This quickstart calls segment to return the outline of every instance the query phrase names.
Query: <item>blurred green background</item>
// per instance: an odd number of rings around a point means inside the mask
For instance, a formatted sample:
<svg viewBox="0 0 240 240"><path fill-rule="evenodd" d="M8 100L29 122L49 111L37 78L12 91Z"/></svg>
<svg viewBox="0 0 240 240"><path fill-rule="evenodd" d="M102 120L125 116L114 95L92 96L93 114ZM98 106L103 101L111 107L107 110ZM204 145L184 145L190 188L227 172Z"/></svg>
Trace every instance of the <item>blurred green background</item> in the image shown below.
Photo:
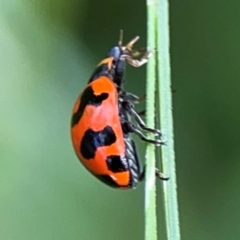
<svg viewBox="0 0 240 240"><path fill-rule="evenodd" d="M95 66L111 46L117 43L120 28L124 29L125 42L136 35L142 36L137 46L146 46L146 17L145 2L138 0L127 1L95 0L31 0L0 0L0 169L0 240L142 240L144 235L144 184L140 184L136 190L128 191L120 191L109 188L92 177L81 165L73 152L69 136L69 124L72 107L77 96L86 83ZM240 72L240 1L203 0L201 1L171 1L171 51L173 88L178 90L173 97L174 109L179 202L182 240L240 240L240 160L240 110L239 106ZM138 69L128 68L126 89L140 95L145 91L145 67ZM161 239L165 239L163 212L161 205L161 183L158 182L159 220L158 225ZM144 151L139 150L139 154L144 161ZM145 146L139 142L137 146Z"/></svg>

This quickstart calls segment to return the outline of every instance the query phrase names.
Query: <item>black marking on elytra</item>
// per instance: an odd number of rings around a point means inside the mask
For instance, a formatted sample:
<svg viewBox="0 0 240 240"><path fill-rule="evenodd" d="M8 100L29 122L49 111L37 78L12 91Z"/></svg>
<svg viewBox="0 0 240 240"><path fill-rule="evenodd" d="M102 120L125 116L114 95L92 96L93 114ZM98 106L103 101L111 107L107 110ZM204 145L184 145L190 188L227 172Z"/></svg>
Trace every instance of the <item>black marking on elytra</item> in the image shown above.
<svg viewBox="0 0 240 240"><path fill-rule="evenodd" d="M114 72L115 72L113 68L109 69L108 70L108 66L107 64L103 64L103 65L98 66L93 73L88 82L89 83L90 83L102 76L105 76L113 80L114 78Z"/></svg>
<svg viewBox="0 0 240 240"><path fill-rule="evenodd" d="M122 187L120 186L108 175L96 175L97 178L104 183L110 186L110 187L117 188Z"/></svg>
<svg viewBox="0 0 240 240"><path fill-rule="evenodd" d="M80 151L82 155L85 159L89 159L94 158L97 148L103 146L109 146L115 142L116 140L116 136L112 128L113 127L107 126L102 130L100 131L93 131L92 129L88 129L85 133L82 139L82 141L80 145Z"/></svg>
<svg viewBox="0 0 240 240"><path fill-rule="evenodd" d="M106 164L107 162L108 169L114 173L123 172L128 170L128 164L126 160L125 156L121 156L113 155L112 156L108 156L106 159Z"/></svg>
<svg viewBox="0 0 240 240"><path fill-rule="evenodd" d="M71 124L72 127L79 122L87 105L91 105L97 107L101 105L104 100L108 98L109 94L104 92L99 95L95 95L93 90L91 86L88 86L84 91L80 99L80 104L77 111L73 114Z"/></svg>

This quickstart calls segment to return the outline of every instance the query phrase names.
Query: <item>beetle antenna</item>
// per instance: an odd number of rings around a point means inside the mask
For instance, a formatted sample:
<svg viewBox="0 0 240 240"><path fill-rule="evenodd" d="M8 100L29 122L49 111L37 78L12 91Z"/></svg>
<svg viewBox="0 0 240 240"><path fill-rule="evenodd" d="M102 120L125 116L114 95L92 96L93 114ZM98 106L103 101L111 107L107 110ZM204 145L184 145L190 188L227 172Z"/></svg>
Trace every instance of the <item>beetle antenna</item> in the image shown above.
<svg viewBox="0 0 240 240"><path fill-rule="evenodd" d="M122 45L123 37L123 31L124 30L120 29L119 40L118 44L121 48Z"/></svg>
<svg viewBox="0 0 240 240"><path fill-rule="evenodd" d="M126 46L127 47L125 48L130 50L134 44L138 41L140 37L138 36L137 36L131 40Z"/></svg>

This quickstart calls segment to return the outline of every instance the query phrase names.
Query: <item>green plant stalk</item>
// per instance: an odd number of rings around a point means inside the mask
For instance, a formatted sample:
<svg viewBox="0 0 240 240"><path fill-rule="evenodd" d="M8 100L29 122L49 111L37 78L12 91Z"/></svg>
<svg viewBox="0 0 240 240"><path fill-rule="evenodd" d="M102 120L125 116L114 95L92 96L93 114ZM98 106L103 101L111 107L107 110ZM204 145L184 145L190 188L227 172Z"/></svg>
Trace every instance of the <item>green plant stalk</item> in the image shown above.
<svg viewBox="0 0 240 240"><path fill-rule="evenodd" d="M145 191L145 240L157 240L157 226L156 203L156 196L155 173L155 146L152 144L147 144L146 152L146 156ZM154 115L155 113L155 100L156 78L156 56L150 58L147 66L147 70L146 103L146 123L148 127L154 127L155 119ZM155 49L156 43L156 12L156 0L147 0L147 43L149 49Z"/></svg>
<svg viewBox="0 0 240 240"><path fill-rule="evenodd" d="M157 38L158 60L158 71L159 89L158 93L160 102L160 110L159 108L160 116L161 128L163 131L167 142L167 146L162 146L162 160L163 172L169 176L170 180L164 183L163 187L164 197L164 204L167 230L167 234L168 240L180 240L180 233L179 216L178 209L177 192L176 171L175 162L174 141L173 126L172 103L171 78L170 67L170 54L169 31L169 7L168 0L158 0L157 15L157 27L158 31Z"/></svg>

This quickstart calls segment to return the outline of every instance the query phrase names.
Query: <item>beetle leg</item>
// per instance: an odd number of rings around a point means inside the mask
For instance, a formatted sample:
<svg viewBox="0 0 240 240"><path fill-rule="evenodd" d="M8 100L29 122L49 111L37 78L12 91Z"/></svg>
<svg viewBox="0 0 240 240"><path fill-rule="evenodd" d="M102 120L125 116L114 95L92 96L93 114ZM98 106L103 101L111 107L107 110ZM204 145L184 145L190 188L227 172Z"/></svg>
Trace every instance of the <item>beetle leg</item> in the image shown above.
<svg viewBox="0 0 240 240"><path fill-rule="evenodd" d="M154 144L158 146L163 145L166 143L160 140L154 139L150 139L148 138L138 129L130 122L125 122L123 123L122 124L123 131L124 133L128 133L132 132L136 134L140 139L146 142Z"/></svg>
<svg viewBox="0 0 240 240"><path fill-rule="evenodd" d="M139 97L139 102L145 101L146 99L146 94L143 95Z"/></svg>
<svg viewBox="0 0 240 240"><path fill-rule="evenodd" d="M162 136L162 134L160 130L152 128L147 127L144 122L138 114L134 109L132 104L130 102L124 101L122 104L122 105L126 110L135 120L141 129L145 130L146 131L156 134L160 136Z"/></svg>
<svg viewBox="0 0 240 240"><path fill-rule="evenodd" d="M119 93L119 97L122 102L125 101L129 101L135 104L137 104L143 101L145 101L146 97L146 94L143 95L139 97L138 96L133 94L129 92L122 91Z"/></svg>
<svg viewBox="0 0 240 240"><path fill-rule="evenodd" d="M169 177L165 177L164 174L159 171L159 169L155 168L155 176L160 179L165 181L169 180ZM140 175L139 176L139 181L142 181L144 179L146 170L146 165L144 165L143 169Z"/></svg>
<svg viewBox="0 0 240 240"><path fill-rule="evenodd" d="M131 55L131 57L135 57L133 58L137 57L146 52L146 48L144 47L141 48L137 50L132 50Z"/></svg>
<svg viewBox="0 0 240 240"><path fill-rule="evenodd" d="M134 67L140 67L148 62L148 59L153 55L154 51L152 50L150 51L146 51L142 58L139 60L135 59L130 56L126 56L126 61L131 65Z"/></svg>
<svg viewBox="0 0 240 240"><path fill-rule="evenodd" d="M146 112L146 110L142 110L142 111L136 113L140 116L145 116Z"/></svg>
<svg viewBox="0 0 240 240"><path fill-rule="evenodd" d="M165 177L163 173L162 172L161 173L159 169L155 168L155 176L160 179L163 180L167 181L168 179L169 181L169 177Z"/></svg>
<svg viewBox="0 0 240 240"><path fill-rule="evenodd" d="M140 98L138 96L128 92L121 92L119 95L120 101L129 101L137 104L138 102L139 104Z"/></svg>
<svg viewBox="0 0 240 240"><path fill-rule="evenodd" d="M143 95L139 97L138 96L128 92L122 91L121 91L119 95L119 100L120 102L129 101L132 103L137 104L141 102L146 100L146 94ZM146 113L146 111L144 110L141 111L136 113L140 116L144 116Z"/></svg>

